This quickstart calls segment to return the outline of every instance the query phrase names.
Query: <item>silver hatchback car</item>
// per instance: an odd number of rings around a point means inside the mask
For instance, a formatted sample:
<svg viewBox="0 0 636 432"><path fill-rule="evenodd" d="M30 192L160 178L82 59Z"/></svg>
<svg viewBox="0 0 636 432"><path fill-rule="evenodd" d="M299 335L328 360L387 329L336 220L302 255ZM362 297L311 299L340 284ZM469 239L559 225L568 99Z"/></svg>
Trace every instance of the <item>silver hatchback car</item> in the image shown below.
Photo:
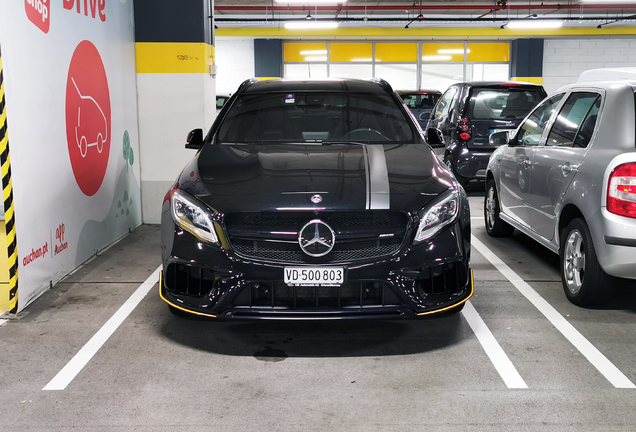
<svg viewBox="0 0 636 432"><path fill-rule="evenodd" d="M623 82L585 82L563 87L536 107L513 133L495 132L490 136L491 143L501 146L491 155L487 169L484 214L488 235L499 237L511 235L515 228L537 241L560 256L560 271L565 294L572 303L582 306L596 305L606 301L621 278L636 280L636 81Z"/></svg>

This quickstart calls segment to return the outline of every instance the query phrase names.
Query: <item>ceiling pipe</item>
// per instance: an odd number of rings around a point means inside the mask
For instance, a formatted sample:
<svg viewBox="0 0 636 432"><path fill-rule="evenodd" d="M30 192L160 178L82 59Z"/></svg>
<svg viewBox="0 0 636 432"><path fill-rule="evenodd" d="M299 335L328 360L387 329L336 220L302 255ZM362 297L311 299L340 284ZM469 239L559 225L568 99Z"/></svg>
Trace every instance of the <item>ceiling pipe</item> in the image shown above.
<svg viewBox="0 0 636 432"><path fill-rule="evenodd" d="M505 10L581 10L581 4L552 4L522 5L489 5L426 5L418 6L416 10L429 11L479 11L483 10L493 12ZM377 6L344 6L340 5L328 6L315 6L316 10L321 11L342 11L346 12L361 11L403 11L412 9L413 5L407 5ZM305 9L305 6L215 6L214 10L218 12L248 12L275 11L279 12L290 11L301 11ZM630 8L631 4L592 4L584 3L583 8L587 11L591 10L626 9L636 9L636 5Z"/></svg>

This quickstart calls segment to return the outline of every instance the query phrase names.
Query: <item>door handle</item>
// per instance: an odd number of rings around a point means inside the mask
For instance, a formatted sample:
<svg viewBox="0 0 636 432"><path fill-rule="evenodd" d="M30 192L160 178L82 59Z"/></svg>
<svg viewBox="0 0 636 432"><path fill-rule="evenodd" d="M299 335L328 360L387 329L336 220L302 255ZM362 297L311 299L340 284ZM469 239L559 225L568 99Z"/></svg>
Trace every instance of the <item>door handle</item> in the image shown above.
<svg viewBox="0 0 636 432"><path fill-rule="evenodd" d="M578 171L578 165L572 165L568 162L565 163L565 164L561 166L562 171L564 175L565 176L566 176L571 173L574 172Z"/></svg>
<svg viewBox="0 0 636 432"><path fill-rule="evenodd" d="M528 167L532 164L531 163L529 159L524 159L521 163L524 167Z"/></svg>

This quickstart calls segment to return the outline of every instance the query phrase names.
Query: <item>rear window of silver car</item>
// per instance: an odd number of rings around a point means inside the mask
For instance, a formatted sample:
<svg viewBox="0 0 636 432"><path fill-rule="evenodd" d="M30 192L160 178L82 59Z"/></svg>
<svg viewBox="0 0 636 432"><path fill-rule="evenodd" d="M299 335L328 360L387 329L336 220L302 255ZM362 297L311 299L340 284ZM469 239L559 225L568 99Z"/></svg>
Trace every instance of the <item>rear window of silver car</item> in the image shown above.
<svg viewBox="0 0 636 432"><path fill-rule="evenodd" d="M297 93L243 94L231 108L219 129L218 141L222 143L264 143L332 141L379 143L412 142L414 138L413 125L399 106L389 95L375 94L350 93L295 92Z"/></svg>
<svg viewBox="0 0 636 432"><path fill-rule="evenodd" d="M516 120L523 119L530 111L533 107L543 99L543 94L537 89L525 89L514 87L502 87L500 88L474 88L469 101L467 112L469 118L477 120L486 120L499 119Z"/></svg>

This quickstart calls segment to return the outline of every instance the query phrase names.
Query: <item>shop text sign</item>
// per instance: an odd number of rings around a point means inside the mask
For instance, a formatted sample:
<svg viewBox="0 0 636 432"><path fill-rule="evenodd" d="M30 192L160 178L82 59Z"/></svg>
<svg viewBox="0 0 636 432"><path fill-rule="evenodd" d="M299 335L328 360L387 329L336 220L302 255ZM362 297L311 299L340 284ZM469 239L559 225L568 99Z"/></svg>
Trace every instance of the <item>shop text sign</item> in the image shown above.
<svg viewBox="0 0 636 432"><path fill-rule="evenodd" d="M41 30L45 33L48 33L50 26L50 0L25 0L25 7L27 16L29 20Z"/></svg>
<svg viewBox="0 0 636 432"><path fill-rule="evenodd" d="M77 13L94 18L98 16L101 21L104 22L106 21L105 7L106 7L106 0L63 0L63 5L64 9L69 10L75 8Z"/></svg>

